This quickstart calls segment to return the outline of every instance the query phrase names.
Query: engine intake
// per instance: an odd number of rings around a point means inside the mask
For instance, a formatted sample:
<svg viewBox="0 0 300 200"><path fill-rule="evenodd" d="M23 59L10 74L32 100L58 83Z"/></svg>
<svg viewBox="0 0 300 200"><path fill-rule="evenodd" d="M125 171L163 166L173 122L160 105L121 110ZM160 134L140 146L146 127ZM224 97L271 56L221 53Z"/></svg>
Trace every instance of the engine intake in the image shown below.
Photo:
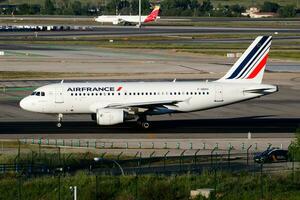
<svg viewBox="0 0 300 200"><path fill-rule="evenodd" d="M125 114L124 110L120 109L98 109L96 114L97 122L98 125L113 125L121 123L123 123L125 118Z"/></svg>

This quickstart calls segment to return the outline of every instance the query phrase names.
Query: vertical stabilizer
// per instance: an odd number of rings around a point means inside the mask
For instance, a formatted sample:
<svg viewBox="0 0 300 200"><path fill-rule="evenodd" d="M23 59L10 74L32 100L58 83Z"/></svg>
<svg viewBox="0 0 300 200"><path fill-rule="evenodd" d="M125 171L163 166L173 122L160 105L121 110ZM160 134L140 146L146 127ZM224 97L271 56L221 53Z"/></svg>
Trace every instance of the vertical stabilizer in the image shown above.
<svg viewBox="0 0 300 200"><path fill-rule="evenodd" d="M157 18L159 14L160 8L160 6L155 6L155 7L152 12L148 15L144 21L144 23L151 22L151 21L155 21Z"/></svg>
<svg viewBox="0 0 300 200"><path fill-rule="evenodd" d="M218 80L218 82L230 82L251 83L261 83L265 69L271 44L272 36L258 36L254 41L232 67L225 76Z"/></svg>

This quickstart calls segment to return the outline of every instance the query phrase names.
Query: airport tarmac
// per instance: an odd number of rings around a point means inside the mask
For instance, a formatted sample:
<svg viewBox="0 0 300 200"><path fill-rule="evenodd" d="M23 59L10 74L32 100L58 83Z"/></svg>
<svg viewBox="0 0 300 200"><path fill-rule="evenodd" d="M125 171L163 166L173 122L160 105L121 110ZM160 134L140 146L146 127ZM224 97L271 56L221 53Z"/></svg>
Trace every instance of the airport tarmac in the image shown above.
<svg viewBox="0 0 300 200"><path fill-rule="evenodd" d="M145 26L140 29L134 26L133 27L119 26L93 26L93 30L89 30L81 31L83 30L73 31L61 31L27 32L0 32L0 38L7 37L23 37L27 36L40 37L47 37L70 36L137 36L142 35L146 36L176 35L181 34L179 35L200 34L204 34L219 33L226 34L224 33L232 34L243 33L247 34L251 33L264 34L285 33L293 34L300 33L300 28L275 28L253 27L248 28L244 27L214 27L180 26Z"/></svg>
<svg viewBox="0 0 300 200"><path fill-rule="evenodd" d="M5 52L5 56L0 56L0 71L26 71L49 72L71 72L94 73L103 73L107 79L111 78L114 74L119 75L127 75L123 78L129 77L131 80L133 74L141 75L135 79L142 79L153 78L157 79L168 78L182 78L189 79L193 78L197 79L202 78L218 78L232 66L237 58L228 58L221 56L208 55L179 52L174 50L154 49L119 49L95 47L64 45L40 45L36 44L18 45L10 45L6 44L0 46ZM278 72L283 71L295 72L300 69L300 62L296 60L284 60L272 59L268 61L267 70ZM281 79L281 76L275 76ZM146 76L140 74L145 74Z"/></svg>

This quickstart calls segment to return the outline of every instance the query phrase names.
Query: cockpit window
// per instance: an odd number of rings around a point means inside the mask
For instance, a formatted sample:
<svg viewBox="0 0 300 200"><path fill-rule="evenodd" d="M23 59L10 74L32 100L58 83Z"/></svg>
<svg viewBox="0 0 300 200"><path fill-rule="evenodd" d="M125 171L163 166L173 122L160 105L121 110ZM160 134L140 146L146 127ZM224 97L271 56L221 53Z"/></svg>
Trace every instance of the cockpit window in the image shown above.
<svg viewBox="0 0 300 200"><path fill-rule="evenodd" d="M45 92L42 92L36 91L32 93L31 96L45 96Z"/></svg>

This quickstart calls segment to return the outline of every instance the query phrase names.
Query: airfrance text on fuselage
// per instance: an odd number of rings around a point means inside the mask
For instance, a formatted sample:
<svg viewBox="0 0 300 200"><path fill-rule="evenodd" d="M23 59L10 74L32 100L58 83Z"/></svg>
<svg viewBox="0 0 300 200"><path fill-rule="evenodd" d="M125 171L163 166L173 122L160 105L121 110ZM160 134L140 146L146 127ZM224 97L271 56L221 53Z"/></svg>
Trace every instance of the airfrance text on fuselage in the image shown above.
<svg viewBox="0 0 300 200"><path fill-rule="evenodd" d="M72 88L68 88L67 91L70 92L89 92L104 91L108 92L115 91L115 88L113 87L74 87Z"/></svg>

